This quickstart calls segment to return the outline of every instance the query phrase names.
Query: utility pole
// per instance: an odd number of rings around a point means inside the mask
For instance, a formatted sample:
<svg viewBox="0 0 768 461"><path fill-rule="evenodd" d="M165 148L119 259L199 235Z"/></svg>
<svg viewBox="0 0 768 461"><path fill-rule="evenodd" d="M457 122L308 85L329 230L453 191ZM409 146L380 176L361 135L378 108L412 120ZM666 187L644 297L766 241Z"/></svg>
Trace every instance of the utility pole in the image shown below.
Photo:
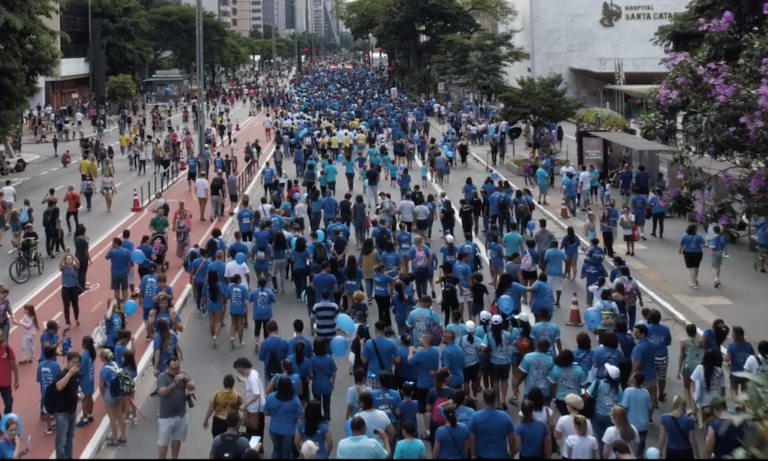
<svg viewBox="0 0 768 461"><path fill-rule="evenodd" d="M197 138L199 155L204 156L205 148L205 141L204 130L206 117L205 110L205 101L206 103L204 84L204 73L203 38L203 17L204 13L202 4L202 0L196 0L196 24L197 32L196 36L197 66L198 94L197 93L198 107L198 127Z"/></svg>
<svg viewBox="0 0 768 461"><path fill-rule="evenodd" d="M276 58L277 60L276 51L276 39L277 17L277 2L280 0L273 0L273 13L272 36L272 71L275 72L277 68L276 63L277 63ZM276 82L278 77L274 77Z"/></svg>

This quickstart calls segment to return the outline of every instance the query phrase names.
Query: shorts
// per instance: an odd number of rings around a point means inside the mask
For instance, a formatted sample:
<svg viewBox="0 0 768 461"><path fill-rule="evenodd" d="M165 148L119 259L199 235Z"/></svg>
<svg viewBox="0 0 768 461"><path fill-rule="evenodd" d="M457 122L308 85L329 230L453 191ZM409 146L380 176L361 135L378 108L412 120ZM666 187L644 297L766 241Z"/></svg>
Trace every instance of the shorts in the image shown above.
<svg viewBox="0 0 768 461"><path fill-rule="evenodd" d="M683 252L686 268L691 269L699 269L700 265L703 258L703 252Z"/></svg>
<svg viewBox="0 0 768 461"><path fill-rule="evenodd" d="M626 242L631 242L633 241L633 237L632 234L624 234L623 237L623 241Z"/></svg>
<svg viewBox="0 0 768 461"><path fill-rule="evenodd" d="M490 375L491 379L509 380L510 372L511 365L507 364L508 365L501 365L491 364L490 371Z"/></svg>
<svg viewBox="0 0 768 461"><path fill-rule="evenodd" d="M555 291L562 291L563 287L563 276L548 276L547 282L551 289Z"/></svg>
<svg viewBox="0 0 768 461"><path fill-rule="evenodd" d="M741 377L730 374L729 376L729 380L731 387L744 386L749 382L748 378Z"/></svg>
<svg viewBox="0 0 768 461"><path fill-rule="evenodd" d="M548 185L546 184L538 184L539 194L545 196L547 195L548 191Z"/></svg>
<svg viewBox="0 0 768 461"><path fill-rule="evenodd" d="M478 381L480 370L480 364L478 363L471 366L463 368L464 383L469 383L473 381Z"/></svg>
<svg viewBox="0 0 768 461"><path fill-rule="evenodd" d="M653 377L647 377L646 375L643 385L641 386L642 388L650 391L651 389L656 387L657 381L655 376Z"/></svg>
<svg viewBox="0 0 768 461"><path fill-rule="evenodd" d="M111 277L110 288L113 290L128 290L129 286L128 281L128 277L127 273L122 275L112 275Z"/></svg>
<svg viewBox="0 0 768 461"><path fill-rule="evenodd" d="M534 281L538 280L537 274L538 275L536 270L532 271L521 271L523 280L528 281Z"/></svg>
<svg viewBox="0 0 768 461"><path fill-rule="evenodd" d="M666 380L668 364L668 357L656 357L654 360L654 365L656 378L660 380Z"/></svg>
<svg viewBox="0 0 768 461"><path fill-rule="evenodd" d="M173 441L177 441L182 442L186 441L188 428L187 418L184 415L183 417L161 418L158 419L158 446L166 447Z"/></svg>
<svg viewBox="0 0 768 461"><path fill-rule="evenodd" d="M484 309L484 303L480 303L478 304L473 302L471 306L471 314L474 316L479 316L479 315Z"/></svg>
<svg viewBox="0 0 768 461"><path fill-rule="evenodd" d="M471 303L473 298L471 293L467 295L458 295L458 299L459 303Z"/></svg>
<svg viewBox="0 0 768 461"><path fill-rule="evenodd" d="M717 268L721 267L723 259L724 253L725 252L721 250L719 251L713 251L712 253L711 266L713 268Z"/></svg>
<svg viewBox="0 0 768 461"><path fill-rule="evenodd" d="M229 197L230 203L235 204L239 203L238 202L238 194L229 194Z"/></svg>
<svg viewBox="0 0 768 461"><path fill-rule="evenodd" d="M629 197L630 195L630 189L628 188L620 188L620 195L624 197Z"/></svg>
<svg viewBox="0 0 768 461"><path fill-rule="evenodd" d="M105 406L114 406L122 403L122 397L113 397L109 391L107 391L103 393L103 399Z"/></svg>
<svg viewBox="0 0 768 461"><path fill-rule="evenodd" d="M416 226L418 230L422 230L423 231L427 230L429 226L428 227L429 221L427 220L417 220L416 222Z"/></svg>
<svg viewBox="0 0 768 461"><path fill-rule="evenodd" d="M418 387L413 387L413 399L417 401L419 405L419 413L422 414L426 413L427 402L427 398L429 393L429 389L426 389Z"/></svg>
<svg viewBox="0 0 768 461"><path fill-rule="evenodd" d="M136 270L132 267L128 269L127 277L127 281L129 286L134 285L135 280Z"/></svg>
<svg viewBox="0 0 768 461"><path fill-rule="evenodd" d="M187 180L190 181L195 181L197 177L197 172L195 171L188 171L187 176Z"/></svg>

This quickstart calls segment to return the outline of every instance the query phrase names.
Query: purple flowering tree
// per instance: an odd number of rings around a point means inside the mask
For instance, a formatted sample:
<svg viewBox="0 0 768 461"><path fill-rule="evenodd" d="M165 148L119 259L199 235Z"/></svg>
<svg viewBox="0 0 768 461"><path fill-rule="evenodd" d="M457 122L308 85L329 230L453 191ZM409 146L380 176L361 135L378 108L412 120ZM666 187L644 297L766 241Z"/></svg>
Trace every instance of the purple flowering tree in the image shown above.
<svg viewBox="0 0 768 461"><path fill-rule="evenodd" d="M730 224L744 212L755 218L768 217L768 192L765 169L768 162L768 130L764 127L768 121L768 3L727 0L692 0L684 14L658 29L656 43L668 51L663 63L670 73L649 99L648 110L643 115L641 132L644 137L674 146L678 171L670 179L675 186L670 202L685 208L685 212L697 220ZM742 201L735 211L731 205L733 197Z"/></svg>

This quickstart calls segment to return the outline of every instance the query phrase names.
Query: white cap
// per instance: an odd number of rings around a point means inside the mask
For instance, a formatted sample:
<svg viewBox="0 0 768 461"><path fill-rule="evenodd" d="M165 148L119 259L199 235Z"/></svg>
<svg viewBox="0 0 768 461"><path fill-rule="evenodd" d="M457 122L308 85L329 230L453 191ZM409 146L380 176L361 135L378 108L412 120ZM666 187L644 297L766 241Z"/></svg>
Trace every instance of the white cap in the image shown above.
<svg viewBox="0 0 768 461"><path fill-rule="evenodd" d="M527 314L523 312L514 316L514 319L518 320L522 322L527 323L529 322L529 318Z"/></svg>
<svg viewBox="0 0 768 461"><path fill-rule="evenodd" d="M465 323L465 328L467 333L470 334L474 332L476 328L476 326L474 322L470 320Z"/></svg>
<svg viewBox="0 0 768 461"><path fill-rule="evenodd" d="M479 315L480 320L483 321L488 321L491 319L491 315L489 311L481 311L481 313Z"/></svg>
<svg viewBox="0 0 768 461"><path fill-rule="evenodd" d="M452 235L448 235L445 237L445 241L448 243L453 243L455 239L454 238Z"/></svg>
<svg viewBox="0 0 768 461"><path fill-rule="evenodd" d="M498 325L502 324L503 320L501 316L499 315L493 315L491 319L491 323L494 325Z"/></svg>
<svg viewBox="0 0 768 461"><path fill-rule="evenodd" d="M610 364L606 364L605 369L608 373L609 377L614 380L616 380L620 378L620 372L619 368L615 366Z"/></svg>

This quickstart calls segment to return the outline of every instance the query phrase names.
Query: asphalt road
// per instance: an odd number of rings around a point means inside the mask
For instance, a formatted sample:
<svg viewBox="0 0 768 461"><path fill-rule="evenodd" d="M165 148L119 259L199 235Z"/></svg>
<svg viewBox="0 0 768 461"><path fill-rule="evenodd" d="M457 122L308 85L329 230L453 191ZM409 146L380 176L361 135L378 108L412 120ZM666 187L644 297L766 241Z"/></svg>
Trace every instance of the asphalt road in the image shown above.
<svg viewBox="0 0 768 461"><path fill-rule="evenodd" d="M245 348L233 351L225 347L211 349L206 319L199 316L192 307L184 310L185 332L181 335L180 344L184 351L185 359L181 367L196 381L198 402L197 406L189 411L189 431L187 440L182 446L180 457L199 459L208 458L211 442L210 432L203 429L202 425L208 402L215 392L220 389L224 375L233 373L232 364L237 357L246 356L258 364L258 370L262 370L263 366L252 353L252 330L248 331L248 337ZM154 386L153 379L144 379L137 393L137 403L147 420L128 430L129 446L118 449L104 449L98 457L105 459L147 459L157 457L157 422L158 400L148 396ZM332 416L331 429L335 443L344 437L344 417L346 409L345 392L354 383L348 372L349 366L347 357L335 359L339 369L332 398ZM568 320L571 298L574 292L580 301L582 315L584 311L585 288L583 282L575 283L566 282L563 295L562 308L556 310L553 321L561 327L563 347L575 348L575 336L585 328L564 326ZM477 186L489 175L480 163L470 161L468 168L458 167L453 169L450 182L441 188L430 182L430 193L445 191L453 203L457 203L463 196L461 189L466 177L471 177ZM287 339L292 336L291 325L296 318L306 320L306 308L290 293L278 295L278 302L274 307L274 318L280 326L280 334ZM668 411L673 395L682 393L682 383L674 378L678 363L677 341L684 335L684 330L678 323L665 315L663 322L672 330L674 340L670 351L668 399L654 415L656 422L662 411ZM443 244L437 223L430 243L435 250ZM648 437L648 446L653 446L658 437L658 425L652 425ZM399 197L399 191L389 186L389 181L383 181L378 189L391 193L395 199ZM551 222L550 227L557 237L562 237L565 233ZM377 311L374 305L369 314L371 325L377 320ZM273 451L268 435L264 441L267 456ZM510 405L510 411L516 423L520 419L517 415L518 408ZM355 193L362 193L362 184L356 178ZM533 214L535 219L546 217L537 211ZM238 392L243 392L242 384L238 384ZM485 276L489 277L486 263ZM647 302L646 306L655 307Z"/></svg>
<svg viewBox="0 0 768 461"><path fill-rule="evenodd" d="M16 207L19 208L25 198L29 198L38 223L45 206L40 203L50 188L55 188L63 218L66 204L61 203L69 184L74 185L79 193L80 187L80 177L77 163L81 158L78 142L71 142L59 144L59 155L68 148L73 155L73 162L66 168L61 166L60 158L54 158L51 144L36 144L25 146L24 153L40 155L39 159L31 162L22 174L5 177L16 182L15 188L17 196ZM152 164L147 165L147 175L139 175L134 171L129 171L128 160L120 157L116 129L111 136L104 138L116 149L114 178L117 191L113 199L112 211L108 213L102 195L93 195L92 212L87 212L84 198L79 215L80 222L85 224L89 236L92 242L98 240L118 222L129 215L133 199L133 189L150 188L154 189L160 184L159 177L154 177ZM16 305L25 298L54 273L53 266L47 267L43 275L34 274L26 284L17 284L10 279L8 268L15 256L10 243L10 231L6 235L0 241L0 283L11 288L9 296L12 305ZM237 119L242 123L248 118L248 108L237 104L237 108L232 111L230 118L234 124ZM174 125L181 125L181 113L174 116ZM65 245L72 246L72 236L65 236ZM239 139L238 144L241 150L247 139ZM187 174L181 171L181 177L184 181ZM221 153L230 153L227 146ZM42 236L42 229L37 226L38 233ZM47 149L47 153L33 151ZM97 188L101 181L100 177L97 181ZM62 226L66 229L66 225L63 221Z"/></svg>

